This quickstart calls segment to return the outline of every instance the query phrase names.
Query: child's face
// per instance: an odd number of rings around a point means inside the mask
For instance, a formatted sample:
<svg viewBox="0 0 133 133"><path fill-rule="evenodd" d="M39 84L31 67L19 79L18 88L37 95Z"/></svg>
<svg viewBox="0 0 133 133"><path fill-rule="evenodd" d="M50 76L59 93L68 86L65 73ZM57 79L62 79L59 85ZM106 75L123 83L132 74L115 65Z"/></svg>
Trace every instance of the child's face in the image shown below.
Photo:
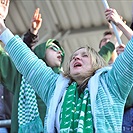
<svg viewBox="0 0 133 133"><path fill-rule="evenodd" d="M46 49L45 60L48 65L53 68L54 67L60 67L62 61L62 57L61 54L62 56L62 51L60 49L56 44L52 43L53 44Z"/></svg>

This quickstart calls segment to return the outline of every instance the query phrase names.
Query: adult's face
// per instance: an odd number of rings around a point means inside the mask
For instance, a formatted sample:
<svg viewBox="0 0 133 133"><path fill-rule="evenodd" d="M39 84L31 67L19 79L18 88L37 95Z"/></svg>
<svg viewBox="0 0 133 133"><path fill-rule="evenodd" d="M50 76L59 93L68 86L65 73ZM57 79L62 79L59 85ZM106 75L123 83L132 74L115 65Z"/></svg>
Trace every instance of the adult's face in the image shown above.
<svg viewBox="0 0 133 133"><path fill-rule="evenodd" d="M54 67L60 67L62 60L61 54L62 54L61 50L60 49L57 45L53 43L51 46L46 49L45 60L48 65L53 68Z"/></svg>
<svg viewBox="0 0 133 133"><path fill-rule="evenodd" d="M77 78L77 77L81 78L85 78L88 77L88 73L89 73L92 67L92 62L89 54L88 53L86 48L82 48L78 50L73 54L73 55L70 62L70 74L73 79Z"/></svg>

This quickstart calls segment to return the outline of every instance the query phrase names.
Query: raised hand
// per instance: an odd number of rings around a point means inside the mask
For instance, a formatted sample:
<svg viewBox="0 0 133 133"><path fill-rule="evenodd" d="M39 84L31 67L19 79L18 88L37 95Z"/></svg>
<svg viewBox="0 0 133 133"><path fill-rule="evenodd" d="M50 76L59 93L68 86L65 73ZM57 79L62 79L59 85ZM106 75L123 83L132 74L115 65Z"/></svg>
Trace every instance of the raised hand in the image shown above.
<svg viewBox="0 0 133 133"><path fill-rule="evenodd" d="M123 51L124 53L125 46L126 45L123 44L119 45L116 49L116 51L118 55L122 53Z"/></svg>
<svg viewBox="0 0 133 133"><path fill-rule="evenodd" d="M9 6L9 2L11 1L7 0L0 0L0 18L5 19L8 13Z"/></svg>
<svg viewBox="0 0 133 133"><path fill-rule="evenodd" d="M114 32L113 28L111 24L111 23L108 22L109 28L112 33ZM120 38L122 36L123 32L117 27L116 27L118 31ZM121 15L120 18L126 25L126 21L122 19L124 18L122 17Z"/></svg>
<svg viewBox="0 0 133 133"><path fill-rule="evenodd" d="M110 9L106 9L105 14L106 18L108 21L112 21L115 25L118 25L122 20L120 16L115 9L109 8Z"/></svg>
<svg viewBox="0 0 133 133"><path fill-rule="evenodd" d="M123 33L127 38L128 39L130 40L132 38L133 34L133 32L130 27L128 27L118 14L116 10L114 9L108 8L110 9L106 9L105 14L107 20L110 21L112 21L115 25L116 23L116 25Z"/></svg>
<svg viewBox="0 0 133 133"><path fill-rule="evenodd" d="M6 17L8 13L9 5L9 0L0 0L0 34L2 34L6 28L4 21L4 20Z"/></svg>
<svg viewBox="0 0 133 133"><path fill-rule="evenodd" d="M34 13L33 18L31 20L30 32L34 34L35 36L37 34L41 26L42 22L41 14L39 12L40 10L41 9L37 8Z"/></svg>

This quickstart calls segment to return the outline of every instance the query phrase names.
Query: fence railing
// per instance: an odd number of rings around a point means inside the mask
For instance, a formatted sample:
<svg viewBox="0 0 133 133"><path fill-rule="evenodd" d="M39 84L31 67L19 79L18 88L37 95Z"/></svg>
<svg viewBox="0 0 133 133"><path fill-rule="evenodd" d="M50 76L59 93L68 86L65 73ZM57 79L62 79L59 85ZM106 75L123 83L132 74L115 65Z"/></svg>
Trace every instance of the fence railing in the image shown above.
<svg viewBox="0 0 133 133"><path fill-rule="evenodd" d="M8 120L0 120L0 127L10 127L11 125L11 120L10 119Z"/></svg>

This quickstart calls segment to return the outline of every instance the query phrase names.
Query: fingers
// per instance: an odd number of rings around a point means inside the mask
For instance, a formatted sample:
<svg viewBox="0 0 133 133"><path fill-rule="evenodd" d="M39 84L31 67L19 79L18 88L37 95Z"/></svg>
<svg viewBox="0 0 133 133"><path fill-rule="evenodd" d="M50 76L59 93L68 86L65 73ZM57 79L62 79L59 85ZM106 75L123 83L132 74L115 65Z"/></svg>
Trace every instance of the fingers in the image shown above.
<svg viewBox="0 0 133 133"><path fill-rule="evenodd" d="M33 22L32 24L32 28L35 29L36 29L36 22Z"/></svg>
<svg viewBox="0 0 133 133"><path fill-rule="evenodd" d="M37 19L39 14L40 9L38 8L37 8L34 13L33 18L33 19Z"/></svg>
<svg viewBox="0 0 133 133"><path fill-rule="evenodd" d="M6 0L6 6L9 6L10 0Z"/></svg>
<svg viewBox="0 0 133 133"><path fill-rule="evenodd" d="M122 53L123 51L124 53L124 49L120 49L116 51L118 55Z"/></svg>
<svg viewBox="0 0 133 133"><path fill-rule="evenodd" d="M110 17L111 15L111 10L106 9L108 10L105 11L105 15L108 22L110 23L111 19Z"/></svg>
<svg viewBox="0 0 133 133"><path fill-rule="evenodd" d="M40 13L38 16L38 20L42 21L40 20L42 20L41 15Z"/></svg>
<svg viewBox="0 0 133 133"><path fill-rule="evenodd" d="M124 53L125 46L126 45L123 44L119 45L116 49L116 51L118 55L122 53L123 51Z"/></svg>
<svg viewBox="0 0 133 133"><path fill-rule="evenodd" d="M1 4L4 4L6 2L3 0L1 0Z"/></svg>
<svg viewBox="0 0 133 133"><path fill-rule="evenodd" d="M10 1L8 0L0 0L0 3L5 5L8 6Z"/></svg>
<svg viewBox="0 0 133 133"><path fill-rule="evenodd" d="M9 2L11 1L7 0L0 0L0 18L5 19L8 13L9 6Z"/></svg>
<svg viewBox="0 0 133 133"><path fill-rule="evenodd" d="M110 8L106 10L105 13L105 14L107 21L111 21L116 25L117 25L122 21L119 15L115 9Z"/></svg>
<svg viewBox="0 0 133 133"><path fill-rule="evenodd" d="M110 21L112 20L113 12L114 14L113 9L110 8L105 11L105 15L107 20Z"/></svg>
<svg viewBox="0 0 133 133"><path fill-rule="evenodd" d="M37 34L39 29L40 29L42 22L41 13L40 15L40 10L41 9L37 8L34 13L33 18L31 20L31 24L30 31L34 34L36 35Z"/></svg>
<svg viewBox="0 0 133 133"><path fill-rule="evenodd" d="M32 19L31 22L36 22L37 23L42 21L41 14L40 13L40 9L38 7L35 11Z"/></svg>

